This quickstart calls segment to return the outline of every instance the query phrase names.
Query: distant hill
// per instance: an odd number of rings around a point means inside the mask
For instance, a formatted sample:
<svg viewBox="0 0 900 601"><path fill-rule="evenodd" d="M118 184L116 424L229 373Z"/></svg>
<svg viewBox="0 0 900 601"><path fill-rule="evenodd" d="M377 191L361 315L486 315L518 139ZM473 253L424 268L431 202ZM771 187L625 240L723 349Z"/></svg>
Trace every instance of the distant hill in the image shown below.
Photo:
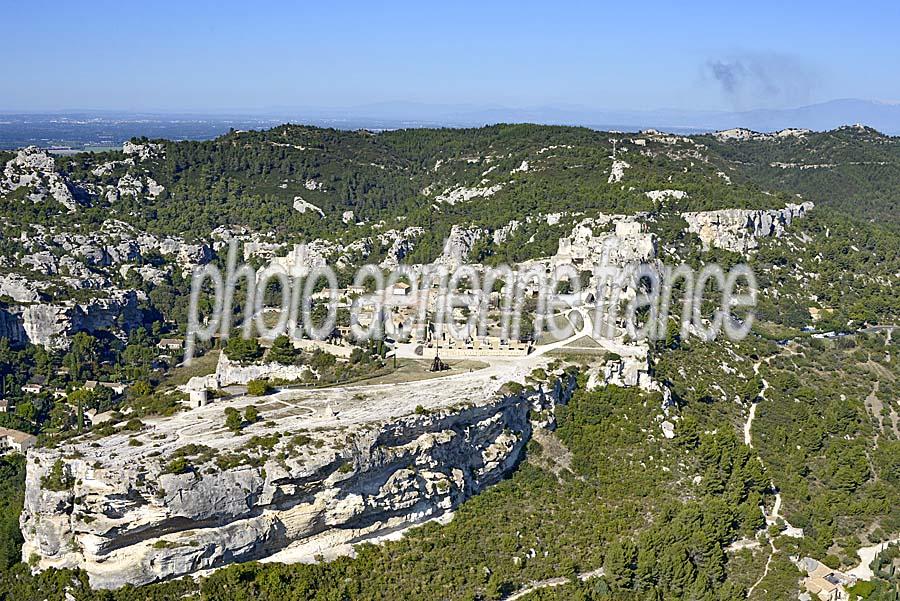
<svg viewBox="0 0 900 601"><path fill-rule="evenodd" d="M586 126L594 129L633 131L650 128L686 133L696 133L740 127L766 132L790 128L804 128L819 131L834 129L843 125L863 124L888 134L900 134L900 104L854 99L841 99L796 108L741 111L718 111L663 109L647 111L629 110L601 110L578 106L548 106L517 108L497 106L447 105L434 105L411 103L383 103L354 107L327 109L273 109L270 115L285 118L301 117L310 122L329 122L333 124L343 120L352 123L368 122L385 126L392 124L398 127L431 126L435 125L465 127L504 123L530 123Z"/></svg>
<svg viewBox="0 0 900 601"><path fill-rule="evenodd" d="M58 146L81 150L118 146L132 137L164 138L172 140L209 140L224 134L231 130L266 129L281 123L301 123L344 130L368 129L375 131L410 128L473 127L503 123L522 123L581 126L602 131L637 131L649 128L684 134L696 134L741 127L761 132L771 132L789 128L802 128L825 132L845 125L862 124L889 135L900 135L900 104L854 99L843 99L790 109L764 109L740 112L664 109L648 111L628 110L600 110L574 105L561 105L517 108L494 105L442 105L402 102L343 107L271 107L263 110L222 112L206 114L148 114L94 111L78 111L34 114L0 113L0 149L11 149L32 145L48 148Z"/></svg>

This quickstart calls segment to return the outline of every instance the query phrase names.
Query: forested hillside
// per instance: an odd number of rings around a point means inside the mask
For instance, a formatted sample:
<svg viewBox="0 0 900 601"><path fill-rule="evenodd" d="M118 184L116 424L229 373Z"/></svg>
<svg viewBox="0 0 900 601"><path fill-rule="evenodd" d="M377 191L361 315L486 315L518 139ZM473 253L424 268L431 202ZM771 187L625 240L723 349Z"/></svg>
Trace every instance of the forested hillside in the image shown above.
<svg viewBox="0 0 900 601"><path fill-rule="evenodd" d="M11 411L0 413L0 425L40 436L37 444L63 447L77 437L141 431L143 419L171 416L183 408L177 387L193 374L160 345L184 334L191 268L209 262L222 266L228 239L240 239L255 266L304 242L339 268L342 287L355 266L429 263L442 256L449 235L465 260L490 265L552 257L579 228L608 233L613 213L636 218L665 264L750 264L760 283L755 327L744 342L683 340L677 329L648 348L647 370L661 388L588 387L588 377L619 357L580 351L555 356L579 377L574 399L556 408L557 429L533 439L510 477L462 504L449 524L421 526L397 541L357 547L357 556L314 565L240 564L204 576L112 591L90 591L86 573L51 569L36 575L21 557L24 459L15 453L0 460L0 601L289 600L502 599L542 582L526 599L678 600L795 599L802 575L790 558L811 555L836 570L856 567L858 549L900 537L900 335L889 327L900 322L900 140L862 127L762 135L744 132L686 137L656 132L624 133L529 125L367 132L285 125L264 131L234 131L208 142L135 139L119 151L51 157L40 151L0 152L0 164L9 166L0 181L0 377ZM754 224L808 200L816 203L765 234L737 239L746 248L709 237L686 221L692 212L713 211L742 236ZM315 360L327 386L386 368L384 348L356 350L356 368L336 370L334 356L289 352L281 340L276 350L288 353L287 364ZM879 573L863 597L874 601L897 601L899 564L890 550L878 558ZM228 352L259 360L265 349L257 341L232 343ZM110 421L87 426L84 412L111 412ZM117 397L95 381L128 384ZM59 327L39 342L27 337ZM213 370L218 354L202 357ZM82 318L95 306L96 323Z"/></svg>

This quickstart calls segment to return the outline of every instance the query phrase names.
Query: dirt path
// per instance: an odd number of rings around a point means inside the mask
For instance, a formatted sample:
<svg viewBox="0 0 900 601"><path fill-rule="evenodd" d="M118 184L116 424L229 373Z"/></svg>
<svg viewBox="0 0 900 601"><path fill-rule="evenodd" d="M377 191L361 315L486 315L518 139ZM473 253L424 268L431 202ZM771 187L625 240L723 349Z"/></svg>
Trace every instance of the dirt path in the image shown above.
<svg viewBox="0 0 900 601"><path fill-rule="evenodd" d="M744 426L744 443L751 448L753 447L752 440L752 423L756 416L757 402L753 402L751 405L747 420ZM768 382L764 379L762 379L762 388L759 394L759 399L765 399L765 394L769 387ZM753 367L754 374L758 376L761 363L761 361L757 361Z"/></svg>
<svg viewBox="0 0 900 601"><path fill-rule="evenodd" d="M767 515L763 507L763 513L767 525L775 524L780 520L784 522L785 528L784 535L792 537L799 538L803 536L802 529L796 528L789 524L780 514L782 503L782 497L773 481L770 485L775 494L775 500L772 510L771 515ZM753 585L748 590L747 595L748 599L768 574L773 557L778 551L770 537L769 542L771 551L766 561L763 572ZM744 426L744 441L746 445L752 448L752 423L755 418L758 403L752 403L747 421ZM763 377L762 381L762 388L759 394L759 400L765 400L770 385ZM762 361L757 361L753 367L754 374L758 376Z"/></svg>
<svg viewBox="0 0 900 601"><path fill-rule="evenodd" d="M751 597L754 591L764 579L768 574L770 567L771 562L777 550L774 545L774 544L770 539L769 543L772 550L768 557L762 574L756 582L748 589L747 596L748 598Z"/></svg>

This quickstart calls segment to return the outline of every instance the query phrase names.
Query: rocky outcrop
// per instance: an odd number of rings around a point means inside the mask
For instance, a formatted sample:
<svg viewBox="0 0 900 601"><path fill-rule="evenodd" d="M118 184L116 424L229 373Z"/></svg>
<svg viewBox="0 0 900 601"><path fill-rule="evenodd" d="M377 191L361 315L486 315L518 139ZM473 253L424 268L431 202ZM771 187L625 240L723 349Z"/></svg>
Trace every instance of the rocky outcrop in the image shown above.
<svg viewBox="0 0 900 601"><path fill-rule="evenodd" d="M379 241L382 246L390 245L385 254L385 258L378 264L385 269L396 269L397 267L413 249L415 245L415 240L424 233L424 229L420 227L409 227L402 230L389 230L379 235Z"/></svg>
<svg viewBox="0 0 900 601"><path fill-rule="evenodd" d="M609 172L608 183L612 184L621 182L624 177L625 169L630 168L630 164L622 160L614 160Z"/></svg>
<svg viewBox="0 0 900 601"><path fill-rule="evenodd" d="M477 228L469 228L456 224L451 227L449 235L445 242L441 255L435 260L435 264L445 265L450 269L454 269L460 265L466 263L467 258L475 243L485 234L484 230Z"/></svg>
<svg viewBox="0 0 900 601"><path fill-rule="evenodd" d="M126 223L115 220L107 220L99 228L81 233L62 231L54 227L33 226L34 232L24 232L18 241L23 250L18 260L6 262L9 267L23 267L43 275L62 275L62 282L73 288L104 288L109 286L110 281L99 268L137 263L148 263L150 259L163 255L184 270L209 261L213 255L212 249L205 243L189 243L180 238L172 237L159 238L141 231ZM39 281L32 282L33 286L44 285Z"/></svg>
<svg viewBox="0 0 900 601"><path fill-rule="evenodd" d="M124 154L141 161L156 159L165 157L164 146L160 143L135 143L127 140L123 145L122 150Z"/></svg>
<svg viewBox="0 0 900 601"><path fill-rule="evenodd" d="M300 196L295 196L293 200L293 208L301 213L305 213L308 211L315 213L318 213L322 217L324 217L324 212L320 208L313 204L305 200Z"/></svg>
<svg viewBox="0 0 900 601"><path fill-rule="evenodd" d="M79 207L69 181L57 172L54 158L44 150L32 145L18 151L15 157L4 166L3 177L0 181L0 195L23 188L28 192L27 197L34 202L42 202L49 198L58 202L71 212Z"/></svg>
<svg viewBox="0 0 900 601"><path fill-rule="evenodd" d="M26 341L50 349L64 349L69 347L71 336L80 331L93 332L104 330L116 332L128 331L141 324L141 312L138 306L139 292L115 290L103 296L80 302L72 300L60 303L30 304L13 306L5 310L6 317L1 319L7 324L0 328L14 334L14 339L20 342Z"/></svg>
<svg viewBox="0 0 900 601"><path fill-rule="evenodd" d="M36 282L32 282L20 274L11 273L9 274L0 275L0 297L5 296L10 298L17 302L24 303L36 302L40 298L38 286Z"/></svg>
<svg viewBox="0 0 900 601"><path fill-rule="evenodd" d="M286 417L272 426L259 425L238 437L204 424L205 411L221 422L221 408L209 406L194 410L166 430L158 423L137 436L144 444L135 448L124 433L104 439L102 449L86 443L30 450L21 525L25 541L22 555L37 568L78 567L87 571L94 587L108 588L167 579L233 562L264 558L293 544L317 540L319 553L329 546L392 530L444 514L472 495L503 478L514 467L532 433L531 412L552 427L553 404L567 400L575 384L566 377L539 391L494 396L473 404L407 413L382 421L353 422L308 430L298 436L298 424L309 423L309 418ZM185 451L186 463L172 469L171 458L189 431L191 441L209 446ZM63 486L43 486L57 462L61 463ZM253 436L273 441L268 449L261 451ZM303 413L300 406L285 415ZM233 459L243 452L249 460Z"/></svg>
<svg viewBox="0 0 900 601"><path fill-rule="evenodd" d="M307 377L315 376L315 372L308 366L284 365L276 363L263 363L243 365L229 360L223 351L219 356L215 374L204 378L213 378L214 384L209 387L216 388L236 384L245 385L252 380L263 379L270 379L290 381L295 381Z"/></svg>
<svg viewBox="0 0 900 601"><path fill-rule="evenodd" d="M659 384L651 376L652 368L649 355L649 348L645 343L635 344L623 344L608 340L604 340L599 343L612 354L601 364L588 370L588 379L586 385L587 390L594 390L603 386L612 385L620 387L636 387L649 392L662 390Z"/></svg>
<svg viewBox="0 0 900 601"><path fill-rule="evenodd" d="M471 188L465 187L459 187L450 189L446 189L443 193L435 197L436 203L445 203L451 205L471 200L475 198L486 198L492 196L503 189L502 183L488 186Z"/></svg>
<svg viewBox="0 0 900 601"><path fill-rule="evenodd" d="M589 266L605 264L623 266L647 263L655 259L657 251L655 236L647 231L646 227L640 222L631 217L619 216L602 216L583 220L574 227L570 235L559 239L558 251L551 261L554 265L572 263L581 266ZM614 232L597 231L614 223Z"/></svg>
<svg viewBox="0 0 900 601"><path fill-rule="evenodd" d="M815 206L811 201L800 204L788 204L784 209L759 210L737 209L682 213L683 218L688 222L688 231L699 236L705 249L715 247L743 254L759 246L758 237L782 236L794 219L801 218Z"/></svg>

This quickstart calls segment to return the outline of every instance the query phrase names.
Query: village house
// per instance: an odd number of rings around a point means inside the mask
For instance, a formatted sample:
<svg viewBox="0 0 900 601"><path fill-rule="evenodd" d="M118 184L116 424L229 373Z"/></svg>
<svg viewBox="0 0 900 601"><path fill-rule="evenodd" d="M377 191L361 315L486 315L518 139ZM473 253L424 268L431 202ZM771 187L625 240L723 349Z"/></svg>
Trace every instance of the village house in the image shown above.
<svg viewBox="0 0 900 601"><path fill-rule="evenodd" d="M183 349L183 340L179 338L162 338L157 345L160 350L171 351L177 351Z"/></svg>
<svg viewBox="0 0 900 601"><path fill-rule="evenodd" d="M29 383L22 387L22 391L26 393L35 394L39 394L43 391L46 384L46 379L42 376L35 376Z"/></svg>
<svg viewBox="0 0 900 601"><path fill-rule="evenodd" d="M29 449L35 446L37 439L35 436L16 430L4 428L0 428L0 453L6 454L11 452L24 453Z"/></svg>
<svg viewBox="0 0 900 601"><path fill-rule="evenodd" d="M392 292L393 296L407 296L410 294L411 288L410 284L403 282L399 282L394 284L392 288Z"/></svg>
<svg viewBox="0 0 900 601"><path fill-rule="evenodd" d="M823 601L845 601L850 599L845 587L852 586L856 581L854 577L846 575L823 564L814 559L806 557L801 560L801 564L809 576L804 580L804 585L808 593Z"/></svg>
<svg viewBox="0 0 900 601"><path fill-rule="evenodd" d="M112 390L114 394L119 395L123 394L128 386L124 383L104 382L100 382L93 380L87 380L84 385L83 388L87 390L94 390L101 386Z"/></svg>

